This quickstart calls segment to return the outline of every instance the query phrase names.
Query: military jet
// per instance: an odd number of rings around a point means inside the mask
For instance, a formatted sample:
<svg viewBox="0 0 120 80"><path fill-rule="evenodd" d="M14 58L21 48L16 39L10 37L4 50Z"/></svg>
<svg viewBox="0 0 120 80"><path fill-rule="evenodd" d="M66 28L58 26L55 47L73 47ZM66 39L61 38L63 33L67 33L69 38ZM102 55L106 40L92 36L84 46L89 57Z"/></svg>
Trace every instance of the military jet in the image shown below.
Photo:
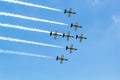
<svg viewBox="0 0 120 80"><path fill-rule="evenodd" d="M73 12L71 7L69 10L66 10L65 8L64 13L65 15L67 12L69 18L71 15L72 14L76 14L76 12Z"/></svg>
<svg viewBox="0 0 120 80"><path fill-rule="evenodd" d="M58 34L56 30L55 32L50 32L50 36L52 36L53 34L55 40L57 37L58 36L62 36L59 32Z"/></svg>
<svg viewBox="0 0 120 80"><path fill-rule="evenodd" d="M63 37L66 37L68 42L69 38L73 38L75 37L70 35L70 30L67 34L63 33Z"/></svg>
<svg viewBox="0 0 120 80"><path fill-rule="evenodd" d="M82 35L84 34L79 35L81 36L76 35L76 39L79 38L80 40L81 43L83 39L88 39Z"/></svg>
<svg viewBox="0 0 120 80"><path fill-rule="evenodd" d="M71 23L71 28L75 28L74 29L76 32L77 28L82 28L82 26L79 26L77 22L75 24Z"/></svg>
<svg viewBox="0 0 120 80"><path fill-rule="evenodd" d="M66 46L66 50L67 50L71 51L69 52L72 53L72 50L78 50L75 48L73 48L73 44L72 43L70 47Z"/></svg>
<svg viewBox="0 0 120 80"><path fill-rule="evenodd" d="M56 57L56 61L59 60L60 60L60 64L62 64L63 60L66 61L68 61L68 59L65 59L63 54L62 56L61 54L61 57L56 56L58 57Z"/></svg>

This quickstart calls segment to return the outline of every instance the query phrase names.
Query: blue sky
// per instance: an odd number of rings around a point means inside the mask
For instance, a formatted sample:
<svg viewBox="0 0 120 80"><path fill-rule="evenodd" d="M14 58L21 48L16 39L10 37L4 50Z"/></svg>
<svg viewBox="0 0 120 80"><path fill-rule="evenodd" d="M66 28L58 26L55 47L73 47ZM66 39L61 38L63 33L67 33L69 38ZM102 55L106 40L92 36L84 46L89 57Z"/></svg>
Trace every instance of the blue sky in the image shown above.
<svg viewBox="0 0 120 80"><path fill-rule="evenodd" d="M7 28L0 26L0 36L15 38L25 40L55 45L64 47L64 48L57 48L51 47L41 46L30 44L21 43L5 41L4 40L0 40L0 49L7 50L22 52L30 53L48 56L53 57L52 59L46 58L42 58L26 56L9 54L0 53L0 80L56 80L62 80L60 79L67 80L120 80L120 7L120 1L118 0L76 0L72 1L58 0L22 0L20 1L51 7L62 10L71 8L77 13L76 15L72 15L70 18L62 12L44 9L21 5L10 3L0 1L0 12L5 12L17 14L32 17L43 19L60 22L68 24L68 26L53 24L42 22L23 19L11 17L7 17L2 15L0 15L0 23L12 24L13 25L25 26L31 28L35 28L49 31L53 31L57 30L61 33L66 33L70 31L72 35L80 34L82 33L89 39L83 41L82 43L79 43L79 40L74 39L70 39L67 43L66 39L59 37L55 40L54 39L54 38L49 36L49 34L43 33L34 32L30 31L26 31L17 29ZM61 56L61 54L62 54L66 55L64 56L70 60L66 62L63 62L62 66L58 61L55 61L56 56ZM84 27L80 29L79 29L75 32L74 30L70 28L70 23L72 22L74 23L77 22ZM70 45L73 44L73 46L79 49L71 54L69 54L69 52L65 50L65 45Z"/></svg>

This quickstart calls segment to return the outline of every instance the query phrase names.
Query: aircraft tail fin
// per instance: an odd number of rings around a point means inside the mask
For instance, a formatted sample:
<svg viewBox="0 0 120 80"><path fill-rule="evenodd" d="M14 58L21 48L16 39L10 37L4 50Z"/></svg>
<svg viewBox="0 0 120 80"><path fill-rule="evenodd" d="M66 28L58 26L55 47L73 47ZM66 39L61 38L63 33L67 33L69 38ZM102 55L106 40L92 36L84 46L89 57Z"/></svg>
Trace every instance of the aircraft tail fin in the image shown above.
<svg viewBox="0 0 120 80"><path fill-rule="evenodd" d="M52 32L50 32L50 37L52 34Z"/></svg>
<svg viewBox="0 0 120 80"><path fill-rule="evenodd" d="M56 59L56 61L60 58L57 56Z"/></svg>
<svg viewBox="0 0 120 80"><path fill-rule="evenodd" d="M66 46L66 51L68 48L68 46Z"/></svg>
<svg viewBox="0 0 120 80"><path fill-rule="evenodd" d="M64 13L65 15L67 11L67 10L65 8Z"/></svg>

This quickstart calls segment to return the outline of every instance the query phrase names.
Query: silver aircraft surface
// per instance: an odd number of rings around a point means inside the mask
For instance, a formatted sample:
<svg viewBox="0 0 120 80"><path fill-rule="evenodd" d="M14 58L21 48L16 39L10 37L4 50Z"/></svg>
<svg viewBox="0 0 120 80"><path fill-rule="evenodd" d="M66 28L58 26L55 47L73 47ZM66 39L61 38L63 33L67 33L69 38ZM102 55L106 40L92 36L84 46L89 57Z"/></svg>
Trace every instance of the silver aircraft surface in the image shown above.
<svg viewBox="0 0 120 80"><path fill-rule="evenodd" d="M69 10L65 9L64 12L65 15L67 12L69 18L71 15L72 14L76 14L76 12L73 12L72 9L71 7Z"/></svg>
<svg viewBox="0 0 120 80"><path fill-rule="evenodd" d="M71 54L73 50L78 50L75 48L73 48L73 44L72 43L70 47L66 46L66 50L69 50L70 52Z"/></svg>
<svg viewBox="0 0 120 80"><path fill-rule="evenodd" d="M68 61L68 59L64 58L64 55L61 55L61 57L58 57L57 55L56 60L60 60L60 64L64 63L62 62L64 61Z"/></svg>
<svg viewBox="0 0 120 80"><path fill-rule="evenodd" d="M74 28L75 32L78 28L82 28L82 26L79 26L77 21L75 24L71 23L71 28Z"/></svg>
<svg viewBox="0 0 120 80"><path fill-rule="evenodd" d="M63 37L66 37L68 42L69 38L73 38L75 37L70 35L70 30L67 34L63 33Z"/></svg>
<svg viewBox="0 0 120 80"><path fill-rule="evenodd" d="M76 35L76 39L79 38L80 40L81 43L83 39L88 39L82 35L84 34L79 34L81 35Z"/></svg>
<svg viewBox="0 0 120 80"><path fill-rule="evenodd" d="M53 34L55 40L57 37L58 36L62 36L62 34L61 34L56 31L54 32L50 32L50 36L52 36Z"/></svg>

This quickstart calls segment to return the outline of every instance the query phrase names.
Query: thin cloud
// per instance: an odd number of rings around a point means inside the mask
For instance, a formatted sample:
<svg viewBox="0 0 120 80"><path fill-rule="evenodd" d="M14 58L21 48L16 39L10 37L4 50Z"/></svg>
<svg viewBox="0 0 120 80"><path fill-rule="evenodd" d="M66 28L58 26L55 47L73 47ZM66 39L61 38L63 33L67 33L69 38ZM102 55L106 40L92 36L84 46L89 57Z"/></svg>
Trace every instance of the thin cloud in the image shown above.
<svg viewBox="0 0 120 80"><path fill-rule="evenodd" d="M97 5L98 4L100 3L100 0L93 0L93 3Z"/></svg>
<svg viewBox="0 0 120 80"><path fill-rule="evenodd" d="M96 6L96 7L100 4L100 0L87 0L88 6L93 5L91 6Z"/></svg>
<svg viewBox="0 0 120 80"><path fill-rule="evenodd" d="M120 15L113 15L112 18L113 22L112 26L111 33L114 34L114 37L115 35L118 40L118 43L120 40ZM120 44L120 43L119 43L119 44Z"/></svg>
<svg viewBox="0 0 120 80"><path fill-rule="evenodd" d="M113 17L112 15L112 19L114 23L120 24L120 16L118 16L114 15Z"/></svg>

